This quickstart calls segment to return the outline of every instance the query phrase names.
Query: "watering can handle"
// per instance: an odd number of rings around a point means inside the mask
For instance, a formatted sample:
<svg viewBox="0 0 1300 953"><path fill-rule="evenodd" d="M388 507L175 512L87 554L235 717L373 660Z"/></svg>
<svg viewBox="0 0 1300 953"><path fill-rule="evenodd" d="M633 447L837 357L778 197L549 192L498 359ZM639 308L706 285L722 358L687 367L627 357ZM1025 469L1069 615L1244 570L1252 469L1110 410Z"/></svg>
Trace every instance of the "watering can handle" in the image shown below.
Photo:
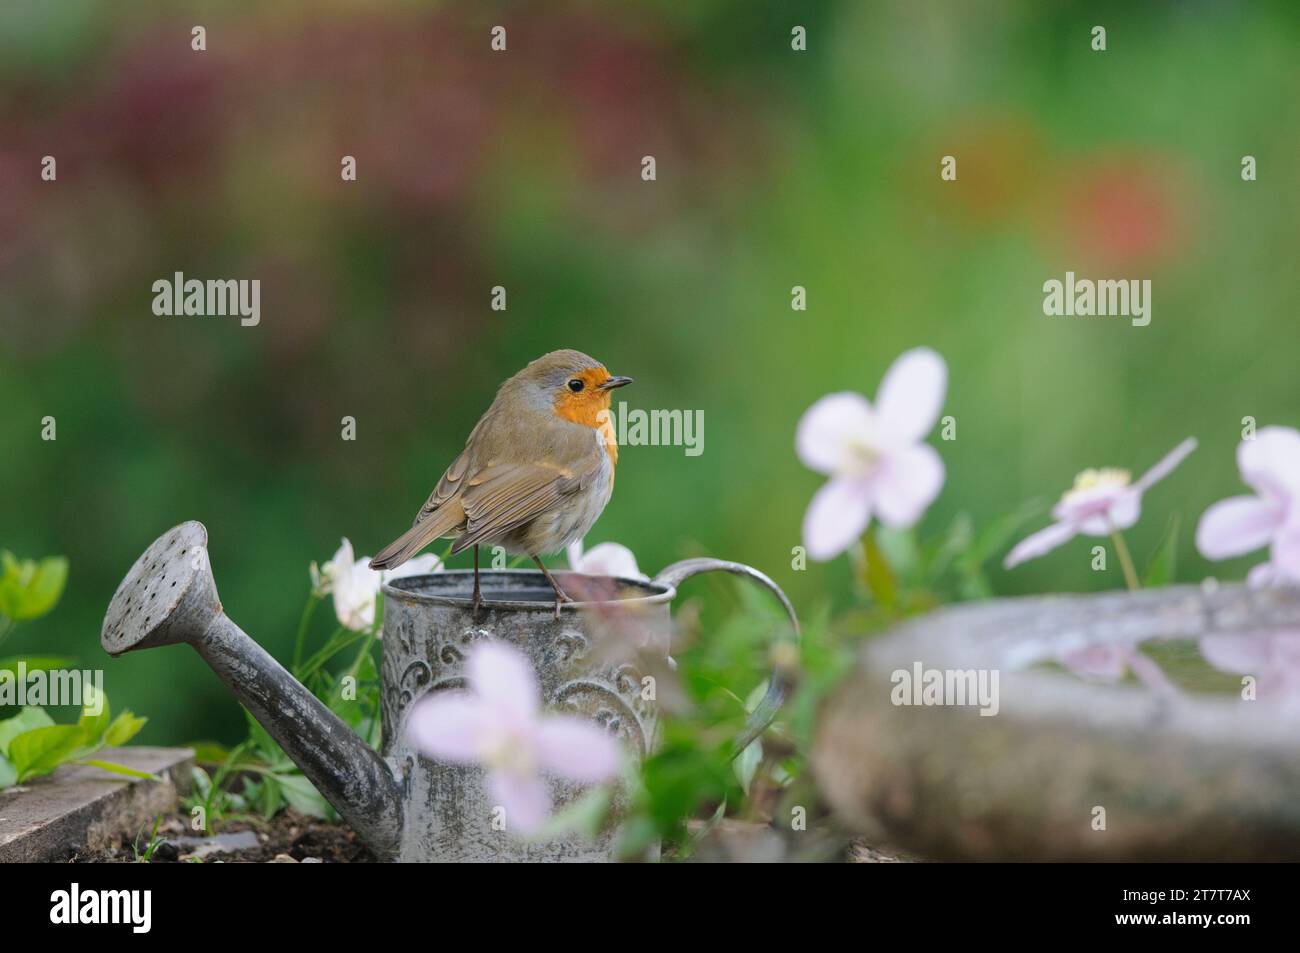
<svg viewBox="0 0 1300 953"><path fill-rule="evenodd" d="M684 581L702 573L717 571L726 572L751 579L766 588L775 595L788 616L796 643L800 637L800 627L794 608L781 588L764 573L745 564L705 557L682 560L665 568L652 580L655 584L676 588ZM772 671L766 693L747 719L746 724L733 742L732 758L739 755L762 733L775 717L791 686L788 674L778 666Z"/></svg>

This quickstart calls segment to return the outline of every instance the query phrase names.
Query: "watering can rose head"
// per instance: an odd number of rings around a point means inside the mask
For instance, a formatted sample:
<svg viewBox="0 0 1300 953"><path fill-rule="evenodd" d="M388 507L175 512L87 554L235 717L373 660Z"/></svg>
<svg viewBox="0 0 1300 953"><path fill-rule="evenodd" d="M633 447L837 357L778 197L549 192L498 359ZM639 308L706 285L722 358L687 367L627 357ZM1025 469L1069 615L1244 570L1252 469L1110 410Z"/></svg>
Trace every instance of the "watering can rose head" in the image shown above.
<svg viewBox="0 0 1300 953"><path fill-rule="evenodd" d="M539 683L525 655L501 642L483 642L474 647L466 658L467 692L446 691L427 694L412 710L406 731L416 748L433 759L485 767L489 796L505 813L506 828L527 835L537 831L551 811L551 799L543 772L580 784L595 784L613 779L619 771L620 745L611 735L588 720L570 715L545 714L540 710Z"/></svg>

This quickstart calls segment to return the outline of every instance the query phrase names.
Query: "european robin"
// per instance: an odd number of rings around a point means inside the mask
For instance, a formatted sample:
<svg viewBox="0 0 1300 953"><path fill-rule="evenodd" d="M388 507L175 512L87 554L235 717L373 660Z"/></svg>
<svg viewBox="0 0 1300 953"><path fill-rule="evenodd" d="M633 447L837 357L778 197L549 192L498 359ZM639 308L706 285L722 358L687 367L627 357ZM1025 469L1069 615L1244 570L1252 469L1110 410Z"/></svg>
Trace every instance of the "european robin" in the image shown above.
<svg viewBox="0 0 1300 953"><path fill-rule="evenodd" d="M630 377L612 376L602 363L576 350L563 349L541 356L502 384L492 404L471 431L464 450L448 468L416 516L413 527L373 557L371 569L390 569L407 561L436 539L454 538L451 555L474 547L473 607L476 614L480 603L478 546L502 546L507 553L530 555L554 590L558 615L561 603L571 601L538 557L557 552L585 536L611 498L618 448L609 414L612 390L632 383Z"/></svg>

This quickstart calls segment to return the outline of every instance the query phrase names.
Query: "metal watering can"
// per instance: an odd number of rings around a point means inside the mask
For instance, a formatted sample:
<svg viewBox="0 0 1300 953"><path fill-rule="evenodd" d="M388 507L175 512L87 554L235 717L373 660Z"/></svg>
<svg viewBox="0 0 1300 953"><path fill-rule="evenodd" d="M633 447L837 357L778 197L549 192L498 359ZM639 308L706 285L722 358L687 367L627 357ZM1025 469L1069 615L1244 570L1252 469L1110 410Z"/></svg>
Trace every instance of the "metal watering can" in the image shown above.
<svg viewBox="0 0 1300 953"><path fill-rule="evenodd" d="M649 582L557 573L569 593L594 593L600 598L563 604L557 617L551 589L539 572L482 571L482 603L476 617L469 602L470 572L456 571L402 578L386 584L381 697L382 751L372 749L224 613L209 564L206 527L192 520L163 533L138 559L117 589L106 614L100 641L109 655L182 642L191 645L380 859L401 861L589 861L613 859L612 832L593 841L573 836L534 842L494 828L481 768L433 761L409 746L404 721L413 703L428 692L464 688L463 661L467 648L478 639L502 639L523 651L534 665L545 705L587 715L621 738L638 760L654 750L657 722L654 703L643 700L642 679L631 644L668 646L671 603L681 582L703 572L722 571L750 578L773 592L787 614L796 639L799 624L788 598L767 575L741 564L702 557L672 564ZM778 669L734 745L737 753L761 733L774 716L789 686ZM574 790L556 789L560 806L577 795ZM632 638L609 639L611 626Z"/></svg>

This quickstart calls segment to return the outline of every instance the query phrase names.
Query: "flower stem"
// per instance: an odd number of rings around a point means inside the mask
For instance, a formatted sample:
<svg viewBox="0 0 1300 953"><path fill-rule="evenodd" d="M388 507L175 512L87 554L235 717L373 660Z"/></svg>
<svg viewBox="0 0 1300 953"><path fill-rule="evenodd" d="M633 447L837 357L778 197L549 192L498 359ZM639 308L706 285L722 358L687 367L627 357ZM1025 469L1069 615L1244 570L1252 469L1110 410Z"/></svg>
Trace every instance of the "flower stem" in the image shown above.
<svg viewBox="0 0 1300 953"><path fill-rule="evenodd" d="M892 610L899 606L900 598L898 579L879 544L876 533L876 528L872 524L863 536L864 556L863 579L871 595L883 609Z"/></svg>
<svg viewBox="0 0 1300 953"><path fill-rule="evenodd" d="M1122 568L1127 586L1130 591L1136 592L1141 588L1131 555L1120 531L1112 527L1110 535Z"/></svg>
<svg viewBox="0 0 1300 953"><path fill-rule="evenodd" d="M377 627L373 626L368 629L362 646L351 665L338 680L338 688L340 700L344 689L343 681L350 676L356 681L363 660L369 656L376 641Z"/></svg>
<svg viewBox="0 0 1300 953"><path fill-rule="evenodd" d="M301 616L296 638L291 671L297 676L299 672L305 640L306 633L313 614L322 599L313 592L309 597Z"/></svg>
<svg viewBox="0 0 1300 953"><path fill-rule="evenodd" d="M366 636L366 632L358 632L341 627L335 631L326 644L305 662L299 679L306 684L307 679L314 675L333 657Z"/></svg>

